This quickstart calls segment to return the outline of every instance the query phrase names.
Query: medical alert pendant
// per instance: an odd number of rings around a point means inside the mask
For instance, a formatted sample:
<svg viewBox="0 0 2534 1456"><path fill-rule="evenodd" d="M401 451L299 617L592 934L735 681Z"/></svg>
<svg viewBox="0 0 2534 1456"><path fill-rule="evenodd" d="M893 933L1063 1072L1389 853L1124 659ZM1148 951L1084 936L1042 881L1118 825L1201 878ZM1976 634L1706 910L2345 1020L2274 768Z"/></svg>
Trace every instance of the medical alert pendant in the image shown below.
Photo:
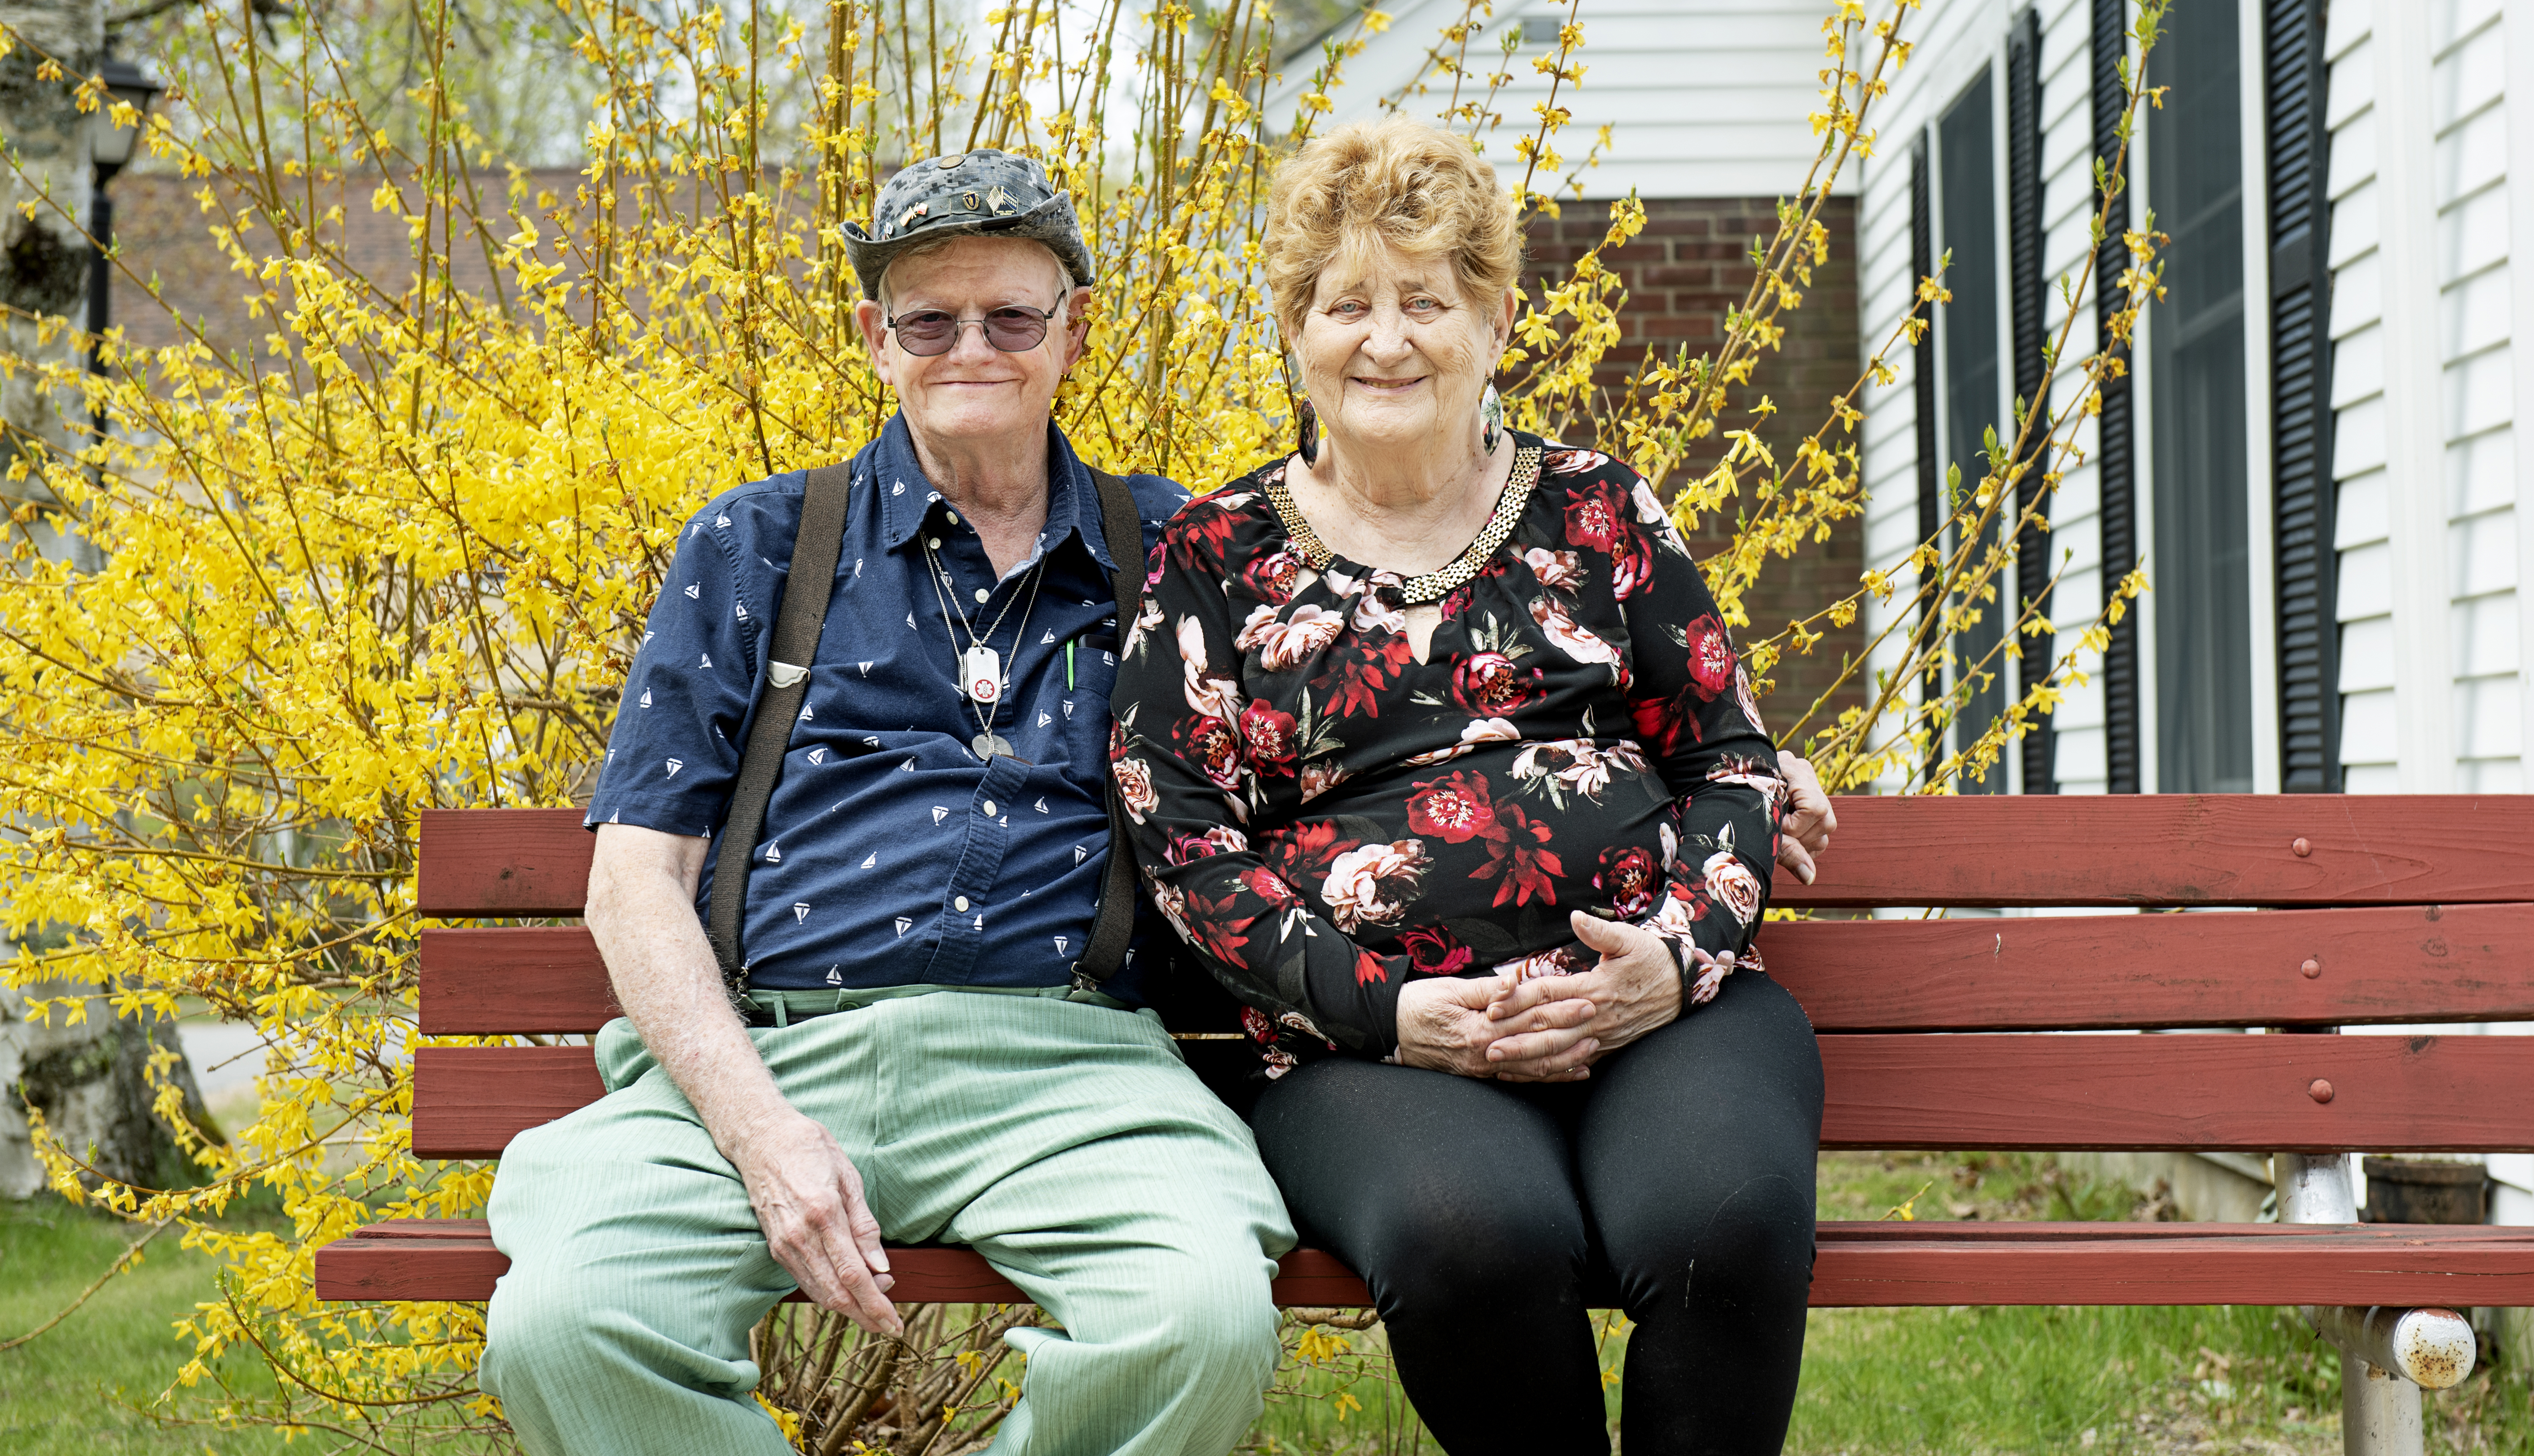
<svg viewBox="0 0 2534 1456"><path fill-rule="evenodd" d="M998 654L991 647L973 646L963 654L961 674L963 693L975 702L988 705L998 701L1004 685Z"/></svg>
<svg viewBox="0 0 2534 1456"><path fill-rule="evenodd" d="M981 734L972 740L972 749L979 758L990 758L998 754L1005 756L1014 756L1013 745L996 734Z"/></svg>

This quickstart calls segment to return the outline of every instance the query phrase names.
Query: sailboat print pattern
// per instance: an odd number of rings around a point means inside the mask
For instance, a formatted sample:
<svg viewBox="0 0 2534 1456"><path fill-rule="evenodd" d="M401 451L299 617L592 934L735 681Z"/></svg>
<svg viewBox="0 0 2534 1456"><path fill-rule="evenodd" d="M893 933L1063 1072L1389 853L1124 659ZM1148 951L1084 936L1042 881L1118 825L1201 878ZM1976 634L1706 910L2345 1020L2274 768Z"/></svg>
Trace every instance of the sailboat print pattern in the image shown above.
<svg viewBox="0 0 2534 1456"><path fill-rule="evenodd" d="M854 496L810 684L753 859L742 937L753 984L761 988L875 987L933 981L1014 987L1062 985L1091 933L1107 852L1106 751L1117 626L1095 486L1059 432L1049 432L1052 492L1039 553L999 575L964 516L927 487L902 422L894 421L853 463ZM687 523L638 644L586 821L707 838L719 828L766 663L802 506L802 474L788 472L734 489L709 503ZM980 760L971 747L979 728L952 681L959 641L934 601L921 539L932 537L957 598L980 628L1010 607L991 644L1002 655L1008 685L993 730L1012 744L1012 756ZM1130 477L1148 551L1185 494L1157 477ZM1139 1000L1131 971L1111 986L1128 1001ZM1023 601L1033 567L1044 573L1034 601ZM710 853L697 910L710 896Z"/></svg>

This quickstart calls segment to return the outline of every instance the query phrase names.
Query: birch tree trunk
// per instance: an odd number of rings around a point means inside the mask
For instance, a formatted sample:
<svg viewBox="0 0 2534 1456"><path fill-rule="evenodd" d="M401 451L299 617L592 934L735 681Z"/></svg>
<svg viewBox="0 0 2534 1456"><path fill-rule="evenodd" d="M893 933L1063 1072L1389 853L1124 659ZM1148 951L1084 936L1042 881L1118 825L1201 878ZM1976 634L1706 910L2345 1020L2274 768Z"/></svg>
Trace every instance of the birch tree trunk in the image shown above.
<svg viewBox="0 0 2534 1456"><path fill-rule="evenodd" d="M86 406L74 393L46 391L33 376L35 366L75 363L80 343L69 328L44 340L38 319L83 324L91 248L75 220L88 217L92 177L87 122L74 103L75 79L92 71L103 50L103 9L98 0L0 0L0 18L19 42L0 62L0 143L14 155L15 169L0 168L0 351L9 367L0 373L0 465L23 453L56 457L86 442ZM31 1155L26 1110L39 1108L57 1141L107 1177L151 1186L180 1172L173 1138L154 1115L145 1067L154 1047L175 1047L174 1027L119 1020L102 999L91 1000L82 1025L30 1025L19 995L0 984L0 1196L27 1198L43 1188L42 1171ZM79 560L87 544L54 520L39 528L46 555ZM51 494L32 476L17 483L0 479L0 495L50 505ZM200 1109L200 1095L180 1050L176 1076L192 1109ZM39 51L60 61L70 75L56 82L38 79ZM33 994L58 997L74 988L28 987Z"/></svg>

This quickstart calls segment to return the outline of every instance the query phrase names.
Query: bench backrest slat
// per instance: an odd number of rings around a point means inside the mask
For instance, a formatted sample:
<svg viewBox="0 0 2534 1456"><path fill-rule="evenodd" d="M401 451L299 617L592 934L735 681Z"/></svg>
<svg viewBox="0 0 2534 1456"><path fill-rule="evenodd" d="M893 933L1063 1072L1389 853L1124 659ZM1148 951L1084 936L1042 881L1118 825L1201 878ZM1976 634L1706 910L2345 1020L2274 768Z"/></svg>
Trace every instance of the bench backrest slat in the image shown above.
<svg viewBox="0 0 2534 1456"><path fill-rule="evenodd" d="M1772 926L1762 939L1769 972L1797 995L1818 1031L1953 1031L2362 1024L2534 1019L2534 904L2503 904L2191 915L2120 915L2002 919L1811 922ZM427 930L422 934L420 1029L435 1036L593 1031L618 1012L589 932L574 927Z"/></svg>
<svg viewBox="0 0 2534 1456"><path fill-rule="evenodd" d="M1855 797L1836 800L1840 827L1814 887L1780 876L1774 901L1783 906L2318 906L2515 901L2534 898L2534 795L2134 795L2085 797L1982 795L1959 797Z"/></svg>
<svg viewBox="0 0 2534 1456"><path fill-rule="evenodd" d="M1778 902L1791 906L2256 908L2253 912L1821 921L1772 926L1761 940L1771 974L1794 991L1819 1030L1829 1091L1825 1146L1902 1149L2332 1149L2479 1152L2534 1148L2534 1037L2097 1035L2115 1029L2534 1019L2534 796L2124 796L1845 799L1822 882L1807 889L1780 876ZM420 1029L433 1036L592 1032L617 1012L603 967L585 929L518 926L423 932ZM580 914L593 843L574 810L426 812L417 908L426 918L549 919ZM496 1156L513 1135L601 1095L588 1048L422 1048L416 1060L414 1148L423 1157Z"/></svg>
<svg viewBox="0 0 2534 1456"><path fill-rule="evenodd" d="M2108 796L1842 797L1836 802L1840 826L1819 882L1809 888L1781 876L1775 900L1784 906L2329 906L2516 901L2534 898L2534 796L2143 795ZM426 811L422 816L418 913L434 917L577 916L585 891L592 842L575 810L485 811Z"/></svg>
<svg viewBox="0 0 2534 1456"><path fill-rule="evenodd" d="M2532 1039L2514 1037L1987 1035L1974 1038L1857 1034L1821 1039L1827 1088L1822 1146L1874 1149L2369 1149L2381 1151L2494 1151L2534 1147L2534 1100L2525 1096ZM417 1052L413 1147L426 1158L493 1157L516 1133L596 1099L601 1090L588 1048L424 1048ZM2313 1095L2318 1078L2331 1085L2328 1103Z"/></svg>

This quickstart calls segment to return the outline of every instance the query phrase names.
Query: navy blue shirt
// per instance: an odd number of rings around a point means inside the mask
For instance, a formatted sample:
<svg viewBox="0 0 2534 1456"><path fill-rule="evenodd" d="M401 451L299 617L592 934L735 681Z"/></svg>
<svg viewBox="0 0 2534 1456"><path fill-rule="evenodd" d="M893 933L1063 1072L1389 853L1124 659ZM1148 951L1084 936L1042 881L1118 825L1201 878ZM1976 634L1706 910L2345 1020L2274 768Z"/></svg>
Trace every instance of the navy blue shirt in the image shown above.
<svg viewBox="0 0 2534 1456"><path fill-rule="evenodd" d="M847 528L805 706L794 727L751 873L741 941L752 987L774 989L930 984L1026 988L1066 985L1093 928L1110 837L1103 794L1118 627L1096 485L1059 431L1049 427L1050 510L1034 555L998 580L972 525L926 481L903 419L854 457ZM733 489L706 506L686 527L630 676L586 822L634 824L684 836L717 833L725 817L803 510L805 472L789 472ZM991 710L971 705L957 685L961 613L1000 655L1008 686ZM1158 476L1129 476L1147 550L1188 495ZM1106 992L1140 1004L1139 956L1133 952ZM1018 758L973 753L981 710ZM697 914L710 902L709 854ZM926 544L942 569L936 594Z"/></svg>

